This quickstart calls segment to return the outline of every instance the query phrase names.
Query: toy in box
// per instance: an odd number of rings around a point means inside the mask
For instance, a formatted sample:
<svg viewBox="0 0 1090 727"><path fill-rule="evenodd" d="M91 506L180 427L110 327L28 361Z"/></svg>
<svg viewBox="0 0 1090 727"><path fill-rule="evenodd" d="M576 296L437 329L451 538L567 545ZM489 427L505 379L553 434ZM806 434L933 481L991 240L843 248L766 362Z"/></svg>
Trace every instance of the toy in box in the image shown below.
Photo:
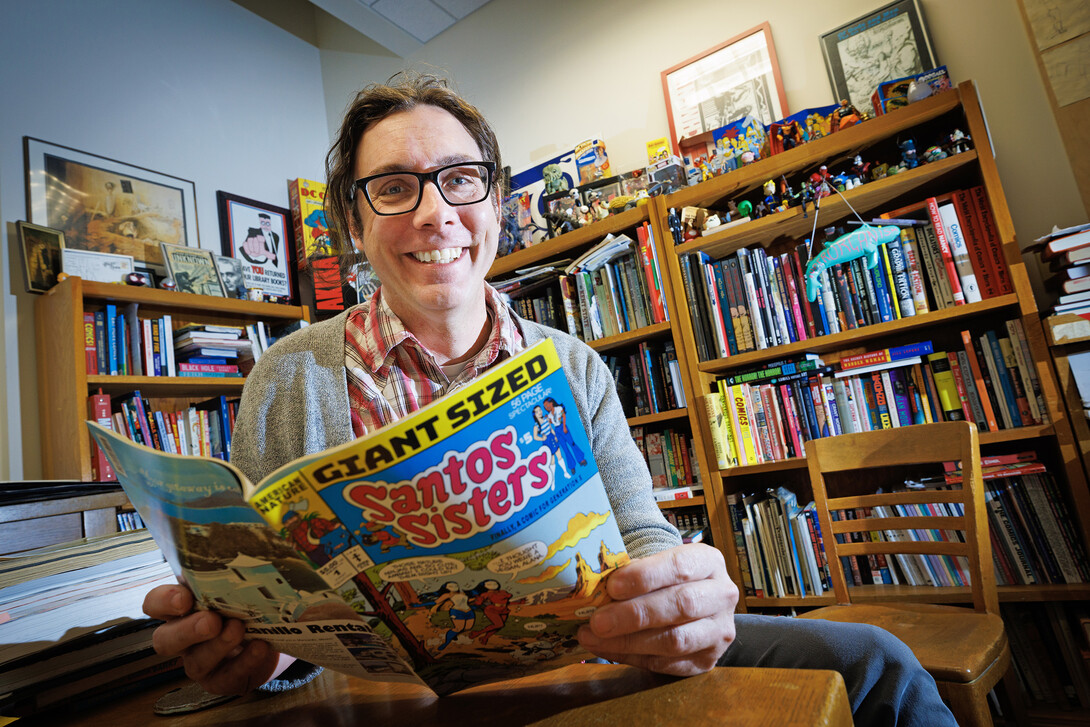
<svg viewBox="0 0 1090 727"><path fill-rule="evenodd" d="M558 172L562 188L569 188L575 186L575 181L578 177L578 173L574 151L569 151L545 161L512 176L510 184L512 191L527 192L530 196L529 207L533 226L542 231L547 230L546 207L542 199L546 189L546 181L544 177L544 171L547 166L556 165L550 172ZM535 242L545 238L544 232L539 233L535 232Z"/></svg>
<svg viewBox="0 0 1090 727"><path fill-rule="evenodd" d="M524 191L512 193L505 198L502 205L503 225L500 236L498 255L501 256L532 245L532 217L530 211L531 196L529 192Z"/></svg>
<svg viewBox="0 0 1090 727"><path fill-rule="evenodd" d="M876 115L881 115L891 110L907 106L909 102L907 95L910 84L914 81L918 84L925 83L930 87L932 93L937 93L951 88L952 86L946 66L939 67L909 76L885 82L879 85L872 95L872 105Z"/></svg>
<svg viewBox="0 0 1090 727"><path fill-rule="evenodd" d="M768 132L770 151L774 155L798 146L811 140L811 133L816 127L818 135L826 135L829 131L829 117L837 107L835 104L822 107L806 109L790 115L769 125Z"/></svg>
<svg viewBox="0 0 1090 727"><path fill-rule="evenodd" d="M646 142L648 165L654 164L667 158L672 154L671 146L666 136Z"/></svg>
<svg viewBox="0 0 1090 727"><path fill-rule="evenodd" d="M579 143L575 146L574 151L578 173L579 184L581 185L599 180L610 176L610 167L604 143L597 138Z"/></svg>
<svg viewBox="0 0 1090 727"><path fill-rule="evenodd" d="M648 190L653 197L661 194L669 194L686 186L686 171L681 159L675 156L670 156L647 167L649 182Z"/></svg>
<svg viewBox="0 0 1090 727"><path fill-rule="evenodd" d="M326 187L324 183L300 178L289 181L289 203L295 232L297 259L301 263L316 255L333 255L332 240L324 209L324 200Z"/></svg>
<svg viewBox="0 0 1090 727"><path fill-rule="evenodd" d="M746 116L713 131L712 136L715 147L717 153L733 156L744 165L768 155L768 137L765 128L757 118L750 116Z"/></svg>
<svg viewBox="0 0 1090 727"><path fill-rule="evenodd" d="M617 179L621 186L621 195L636 196L639 192L647 190L650 183L646 167L617 175Z"/></svg>

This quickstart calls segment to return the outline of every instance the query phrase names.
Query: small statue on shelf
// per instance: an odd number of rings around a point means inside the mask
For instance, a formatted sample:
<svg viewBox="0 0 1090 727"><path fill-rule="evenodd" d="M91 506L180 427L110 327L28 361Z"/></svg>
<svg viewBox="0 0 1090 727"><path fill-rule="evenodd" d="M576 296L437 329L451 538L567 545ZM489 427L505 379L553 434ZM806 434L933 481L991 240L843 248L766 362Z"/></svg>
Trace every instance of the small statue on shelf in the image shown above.
<svg viewBox="0 0 1090 727"><path fill-rule="evenodd" d="M908 169L912 169L919 165L915 143L913 139L906 139L898 144L902 154L902 167Z"/></svg>
<svg viewBox="0 0 1090 727"><path fill-rule="evenodd" d="M955 129L949 136L944 145L947 151L951 155L961 153L970 149L971 137L963 132L959 129Z"/></svg>
<svg viewBox="0 0 1090 727"><path fill-rule="evenodd" d="M841 99L838 108L832 112L832 120L837 131L842 130L859 123L864 120L862 114L846 99Z"/></svg>

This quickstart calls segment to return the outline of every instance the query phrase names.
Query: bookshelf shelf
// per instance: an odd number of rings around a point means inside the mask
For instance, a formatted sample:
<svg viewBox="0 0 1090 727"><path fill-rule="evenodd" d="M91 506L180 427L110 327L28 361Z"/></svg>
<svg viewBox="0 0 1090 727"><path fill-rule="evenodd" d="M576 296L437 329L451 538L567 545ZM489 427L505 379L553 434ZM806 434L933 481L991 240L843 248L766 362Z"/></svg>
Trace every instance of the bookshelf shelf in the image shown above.
<svg viewBox="0 0 1090 727"><path fill-rule="evenodd" d="M258 320L299 320L304 318L303 307L207 296L135 286L89 281L81 281L83 299L99 302L107 302L121 305L135 303L157 310L180 311L193 310L194 314L203 318L211 314Z"/></svg>
<svg viewBox="0 0 1090 727"><path fill-rule="evenodd" d="M648 219L648 207L644 205L622 212L551 239L539 243L496 259L490 269L487 278L492 279L528 267L564 257L568 253L592 242L596 242L609 234L614 234L630 228Z"/></svg>
<svg viewBox="0 0 1090 727"><path fill-rule="evenodd" d="M662 501L657 503L660 509L671 509L696 506L703 506L705 503L705 498L701 496L678 500Z"/></svg>
<svg viewBox="0 0 1090 727"><path fill-rule="evenodd" d="M785 211L769 215L760 219L724 229L678 246L676 250L679 255L700 251L718 259L741 248L768 242L782 236L797 238L808 237L812 231L814 211L811 207L805 217L800 207L793 207ZM957 155L863 185L843 194L849 203L862 214L884 206L896 198L921 186L975 163L977 159L976 151L967 151ZM840 195L835 194L821 200L820 215L821 224L830 224L851 214L848 204Z"/></svg>
<svg viewBox="0 0 1090 727"><path fill-rule="evenodd" d="M805 458L797 457L787 459L748 465L742 465L718 471L724 477L734 477L757 474L795 470L807 470L807 462Z"/></svg>
<svg viewBox="0 0 1090 727"><path fill-rule="evenodd" d="M843 350L869 341L888 337L892 334L900 334L942 326L1018 305L1018 297L1012 294L896 320L863 327L766 349L749 352L726 358L716 359L698 364L699 370L706 373L718 374L804 353L820 353Z"/></svg>
<svg viewBox="0 0 1090 727"><path fill-rule="evenodd" d="M631 417L627 419L630 426L636 426L666 422L684 420L688 415L688 409L676 409L667 411L650 414Z"/></svg>
<svg viewBox="0 0 1090 727"><path fill-rule="evenodd" d="M979 440L982 445L1018 441L1054 435L1055 431L1052 425L1035 425L1037 426L1022 427L996 431L979 433Z"/></svg>
<svg viewBox="0 0 1090 727"><path fill-rule="evenodd" d="M241 394L245 378L239 377L185 377L92 375L87 377L88 386L96 390L101 388L103 392L112 396L123 394L139 389L145 396L159 397L212 396L223 394Z"/></svg>
<svg viewBox="0 0 1090 727"><path fill-rule="evenodd" d="M655 324L616 335L601 338L588 342L589 346L599 352L603 352L619 348L631 346L646 340L668 336L671 329L669 321Z"/></svg>
<svg viewBox="0 0 1090 727"><path fill-rule="evenodd" d="M971 598L969 590L964 588L894 585L871 586L852 586L852 601L861 603L874 602L938 603L952 604L967 603ZM1028 602L1081 601L1090 598L1090 585L1081 584L1077 585L1053 584L1052 585L998 586L1000 602ZM831 593L818 596L778 598L747 596L745 601L747 608L815 608L835 604L835 597Z"/></svg>

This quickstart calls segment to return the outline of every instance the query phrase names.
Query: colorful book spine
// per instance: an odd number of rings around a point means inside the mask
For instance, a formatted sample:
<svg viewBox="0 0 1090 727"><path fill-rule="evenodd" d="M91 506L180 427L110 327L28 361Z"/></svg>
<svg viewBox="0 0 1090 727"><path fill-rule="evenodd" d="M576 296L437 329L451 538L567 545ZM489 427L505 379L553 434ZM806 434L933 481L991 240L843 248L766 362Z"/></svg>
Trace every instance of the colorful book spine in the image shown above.
<svg viewBox="0 0 1090 727"><path fill-rule="evenodd" d="M942 262L950 288L951 294L955 305L962 305L966 303L966 299L961 284L953 254L941 216L937 200L932 197L927 199L927 208L932 228L934 230Z"/></svg>

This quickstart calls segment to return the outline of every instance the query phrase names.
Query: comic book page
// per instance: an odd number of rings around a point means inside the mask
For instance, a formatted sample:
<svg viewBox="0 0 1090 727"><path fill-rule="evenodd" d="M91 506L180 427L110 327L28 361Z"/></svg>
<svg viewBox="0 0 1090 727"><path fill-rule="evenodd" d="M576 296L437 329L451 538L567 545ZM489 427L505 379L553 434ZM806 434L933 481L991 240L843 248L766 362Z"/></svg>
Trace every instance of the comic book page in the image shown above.
<svg viewBox="0 0 1090 727"><path fill-rule="evenodd" d="M552 341L544 341L410 416L350 444L290 463L268 477L246 498L325 578L379 632L399 644L419 675L440 695L480 682L514 677L586 659L576 640L576 630L605 599L603 579L610 569L627 561L623 543Z"/></svg>
<svg viewBox="0 0 1090 727"><path fill-rule="evenodd" d="M307 560L303 558L244 501L242 494L243 475L221 460L171 455L136 443L90 421L91 434L112 465L125 492L145 522L176 575L192 590L199 608L210 609L245 622L248 637L264 639L276 650L358 677L419 683L406 661L322 580Z"/></svg>

